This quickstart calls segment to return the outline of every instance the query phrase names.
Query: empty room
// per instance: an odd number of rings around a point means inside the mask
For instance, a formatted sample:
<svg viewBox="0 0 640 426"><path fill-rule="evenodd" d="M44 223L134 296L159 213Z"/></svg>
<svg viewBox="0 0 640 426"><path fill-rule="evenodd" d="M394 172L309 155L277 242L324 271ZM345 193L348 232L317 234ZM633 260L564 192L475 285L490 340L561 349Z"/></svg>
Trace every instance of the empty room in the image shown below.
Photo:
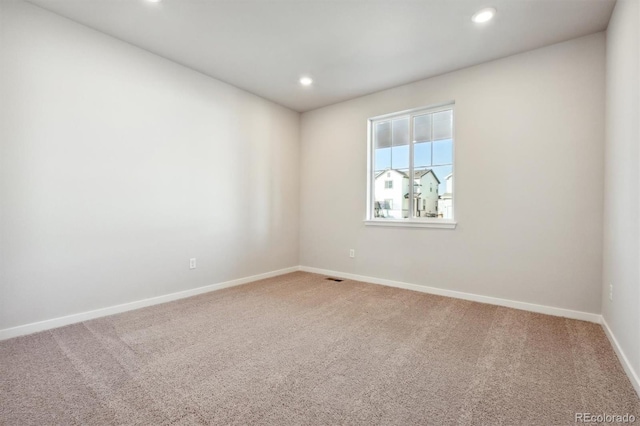
<svg viewBox="0 0 640 426"><path fill-rule="evenodd" d="M0 0L0 425L521 425L640 424L640 0Z"/></svg>

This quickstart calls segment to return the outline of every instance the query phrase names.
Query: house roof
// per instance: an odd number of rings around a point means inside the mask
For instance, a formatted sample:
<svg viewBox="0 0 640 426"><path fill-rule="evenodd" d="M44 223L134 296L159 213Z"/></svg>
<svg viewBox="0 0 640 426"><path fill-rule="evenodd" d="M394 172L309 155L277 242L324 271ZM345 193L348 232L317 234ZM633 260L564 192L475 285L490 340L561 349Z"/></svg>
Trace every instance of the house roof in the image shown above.
<svg viewBox="0 0 640 426"><path fill-rule="evenodd" d="M432 169L426 169L422 170L419 170L414 172L415 179L416 178L421 178L429 173L431 173L434 177L438 183L442 183L441 182L435 173Z"/></svg>
<svg viewBox="0 0 640 426"><path fill-rule="evenodd" d="M432 169L424 169L415 171L414 172L414 179L419 179L428 174L431 173L440 185L441 182L435 173ZM395 172L402 175L402 176L409 179L409 175L405 172L395 169L386 169L379 172L375 175L375 179L377 179L384 174L388 172Z"/></svg>
<svg viewBox="0 0 640 426"><path fill-rule="evenodd" d="M375 179L379 178L382 175L388 172L395 172L402 175L402 176L407 178L409 177L408 174L402 171L395 169L386 169L384 170L377 173L379 174L376 174Z"/></svg>

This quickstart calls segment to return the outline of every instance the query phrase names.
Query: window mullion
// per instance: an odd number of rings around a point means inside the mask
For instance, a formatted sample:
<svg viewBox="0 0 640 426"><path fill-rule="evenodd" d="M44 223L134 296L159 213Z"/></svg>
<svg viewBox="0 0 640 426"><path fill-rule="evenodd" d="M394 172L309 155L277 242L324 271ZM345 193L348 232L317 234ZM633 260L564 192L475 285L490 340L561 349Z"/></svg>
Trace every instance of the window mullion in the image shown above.
<svg viewBox="0 0 640 426"><path fill-rule="evenodd" d="M368 160L368 175L367 179L368 191L368 207L367 218L371 221L375 216L375 155L376 135L374 131L375 121L369 119L367 128L368 136L368 144L367 148Z"/></svg>
<svg viewBox="0 0 640 426"><path fill-rule="evenodd" d="M409 210L408 219L413 219L414 217L414 176L414 115L409 115L409 146L410 144L409 153L409 197L408 208Z"/></svg>

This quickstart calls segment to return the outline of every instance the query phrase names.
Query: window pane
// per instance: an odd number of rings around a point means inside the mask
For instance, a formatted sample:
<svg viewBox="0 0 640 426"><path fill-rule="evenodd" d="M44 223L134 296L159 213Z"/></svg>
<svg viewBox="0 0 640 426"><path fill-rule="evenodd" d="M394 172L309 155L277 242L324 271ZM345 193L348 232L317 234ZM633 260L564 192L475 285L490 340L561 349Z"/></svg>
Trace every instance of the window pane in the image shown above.
<svg viewBox="0 0 640 426"><path fill-rule="evenodd" d="M409 118L405 117L374 124L374 141L375 145L374 166L374 217L381 218L401 219L408 216L408 198L404 198L409 191L409 179L408 175L409 165Z"/></svg>
<svg viewBox="0 0 640 426"><path fill-rule="evenodd" d="M379 122L375 123L374 129L374 133L375 145L376 149L382 148L386 148L391 146L391 121L386 121L384 122Z"/></svg>
<svg viewBox="0 0 640 426"><path fill-rule="evenodd" d="M393 146L391 154L391 169L402 170L407 172L409 168L409 145L404 145L402 146Z"/></svg>
<svg viewBox="0 0 640 426"><path fill-rule="evenodd" d="M414 117L414 173L413 177L414 193L412 216L428 218L453 218L452 189L447 194L447 181L452 188L452 175L447 179L453 169L452 110L448 110L435 113L422 115Z"/></svg>
<svg viewBox="0 0 640 426"><path fill-rule="evenodd" d="M414 143L414 168L423 167L427 167L431 165L431 147L432 143L428 142L424 142L420 143Z"/></svg>
<svg viewBox="0 0 640 426"><path fill-rule="evenodd" d="M390 168L391 160L391 148L386 148L380 149L375 150L374 166L374 170L377 171L385 170Z"/></svg>
<svg viewBox="0 0 640 426"><path fill-rule="evenodd" d="M409 145L409 118L400 118L392 121L393 131L393 146Z"/></svg>
<svg viewBox="0 0 640 426"><path fill-rule="evenodd" d="M374 217L379 218L401 219L407 217L408 211L408 199L404 196L409 193L408 184L409 180L408 176L405 172L392 169L388 169L384 171L375 172L374 179Z"/></svg>
<svg viewBox="0 0 640 426"><path fill-rule="evenodd" d="M429 168L416 168L414 172L414 207L413 217L429 217L433 218L438 217L438 212L437 208L438 204L438 181L433 171Z"/></svg>
<svg viewBox="0 0 640 426"><path fill-rule="evenodd" d="M374 151L374 171L378 171L385 170L391 167L391 124L390 120L385 122L381 122L375 123L373 127Z"/></svg>
<svg viewBox="0 0 640 426"><path fill-rule="evenodd" d="M408 171L409 167L409 118L404 118L400 119L392 120L392 140L391 167L392 169Z"/></svg>
<svg viewBox="0 0 640 426"><path fill-rule="evenodd" d="M453 117L452 110L447 110L432 114L433 116L433 140L452 139Z"/></svg>
<svg viewBox="0 0 640 426"><path fill-rule="evenodd" d="M440 165L451 164L453 161L453 141L450 139L446 139L433 142L433 165Z"/></svg>
<svg viewBox="0 0 640 426"><path fill-rule="evenodd" d="M434 174L440 182L438 186L438 217L446 219L453 219L453 191L454 189L452 172L453 168L451 164L446 166L437 166L432 168Z"/></svg>
<svg viewBox="0 0 640 426"><path fill-rule="evenodd" d="M418 142L431 141L431 129L432 115L430 114L423 115L414 117L414 142Z"/></svg>

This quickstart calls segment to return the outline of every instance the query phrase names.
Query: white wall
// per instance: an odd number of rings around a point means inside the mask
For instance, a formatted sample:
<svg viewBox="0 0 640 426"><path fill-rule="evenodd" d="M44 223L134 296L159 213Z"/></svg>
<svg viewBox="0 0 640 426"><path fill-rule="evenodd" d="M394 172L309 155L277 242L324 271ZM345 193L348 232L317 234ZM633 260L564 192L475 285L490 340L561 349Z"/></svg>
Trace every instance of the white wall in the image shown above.
<svg viewBox="0 0 640 426"><path fill-rule="evenodd" d="M638 0L618 0L607 31L607 49L605 174L604 251L604 267L602 297L602 314L636 374L640 374L640 157L640 8ZM609 300L609 284L613 284L613 301Z"/></svg>
<svg viewBox="0 0 640 426"><path fill-rule="evenodd" d="M244 277L298 264L299 114L28 4L2 0L1 4L0 87L0 262L0 329ZM197 270L188 270L190 257L198 258Z"/></svg>
<svg viewBox="0 0 640 426"><path fill-rule="evenodd" d="M601 311L604 106L605 94L605 35L599 33L304 113L301 119L301 265L594 313ZM450 101L456 101L456 217L459 225L456 230L365 227L367 118L393 112ZM356 259L349 259L349 248L356 248Z"/></svg>

